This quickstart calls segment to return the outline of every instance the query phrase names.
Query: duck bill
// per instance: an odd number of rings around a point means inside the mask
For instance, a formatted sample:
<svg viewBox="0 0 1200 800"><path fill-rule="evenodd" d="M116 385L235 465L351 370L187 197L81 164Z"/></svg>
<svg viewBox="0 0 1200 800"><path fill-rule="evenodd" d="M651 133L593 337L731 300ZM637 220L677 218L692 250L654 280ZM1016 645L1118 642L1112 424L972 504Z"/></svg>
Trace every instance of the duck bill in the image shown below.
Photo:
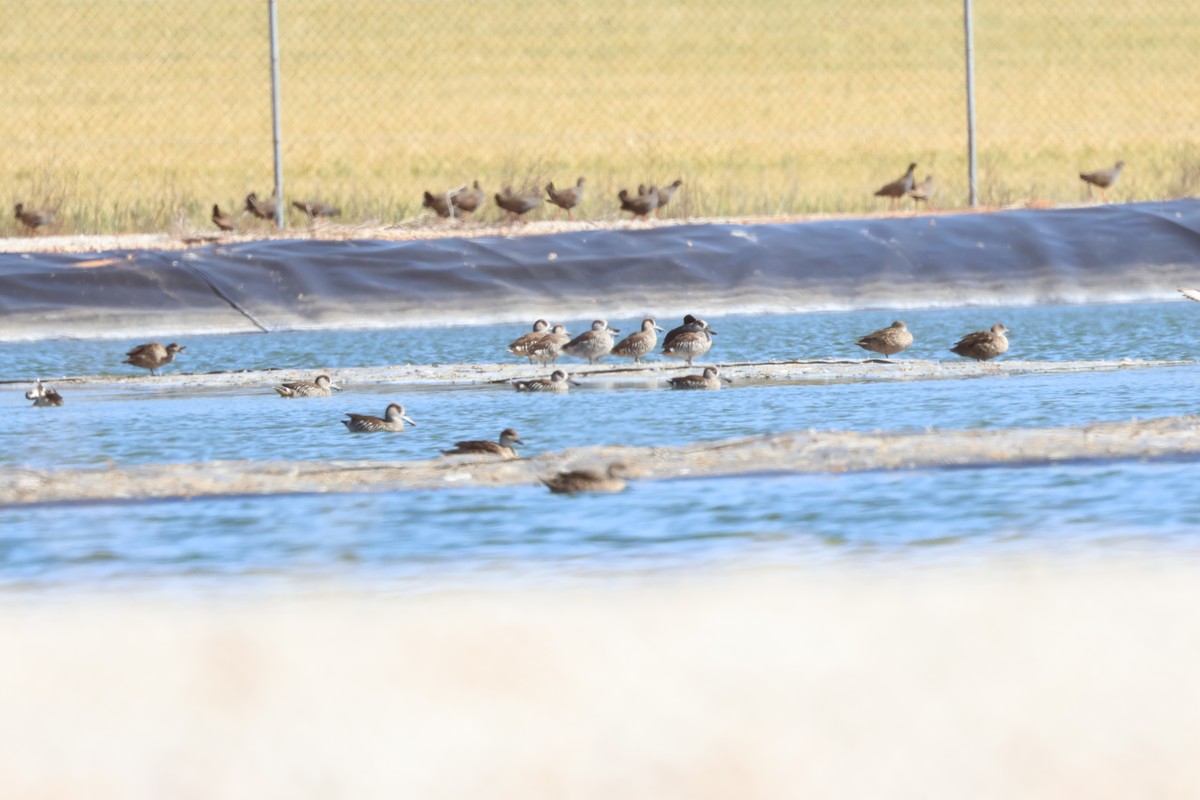
<svg viewBox="0 0 1200 800"><path fill-rule="evenodd" d="M720 380L724 381L726 383L731 385L735 382L731 379L723 376L721 376Z"/></svg>
<svg viewBox="0 0 1200 800"><path fill-rule="evenodd" d="M344 388L339 385L331 382L329 386L332 391L342 391Z"/></svg>
<svg viewBox="0 0 1200 800"><path fill-rule="evenodd" d="M652 328L656 331L661 333L665 333L665 329L664 329L659 326L656 325Z"/></svg>
<svg viewBox="0 0 1200 800"><path fill-rule="evenodd" d="M418 424L406 415L402 415L401 419L414 427Z"/></svg>

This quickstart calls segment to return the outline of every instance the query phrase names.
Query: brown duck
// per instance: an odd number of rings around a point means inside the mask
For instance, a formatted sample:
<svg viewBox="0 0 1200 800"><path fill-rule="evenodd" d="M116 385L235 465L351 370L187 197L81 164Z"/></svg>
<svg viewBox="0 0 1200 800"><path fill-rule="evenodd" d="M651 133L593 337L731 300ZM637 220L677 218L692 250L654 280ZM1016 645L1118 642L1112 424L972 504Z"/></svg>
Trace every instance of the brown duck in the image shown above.
<svg viewBox="0 0 1200 800"><path fill-rule="evenodd" d="M1001 323L997 323L988 331L981 331L968 334L952 347L951 351L959 355L981 361L992 359L1006 352L1010 346L1005 334L1010 331Z"/></svg>
<svg viewBox="0 0 1200 800"><path fill-rule="evenodd" d="M221 230L227 232L233 231L236 227L236 218L231 214L222 212L217 204L213 204L211 221Z"/></svg>
<svg viewBox="0 0 1200 800"><path fill-rule="evenodd" d="M900 352L909 347L913 341L913 337L903 321L894 321L891 326L869 333L860 338L856 344L866 350L883 354L887 357Z"/></svg>
<svg viewBox="0 0 1200 800"><path fill-rule="evenodd" d="M340 420L350 432L359 433L390 432L403 432L405 423L415 426L415 422L408 417L403 406L396 403L388 404L383 418L367 415L347 413L348 419Z"/></svg>
<svg viewBox="0 0 1200 800"><path fill-rule="evenodd" d="M554 493L567 494L598 492L619 492L625 489L627 484L624 478L628 476L628 468L623 462L615 462L608 465L605 470L585 469L562 471L550 477L538 479Z"/></svg>
<svg viewBox="0 0 1200 800"><path fill-rule="evenodd" d="M456 443L453 449L441 451L445 455L481 455L496 456L506 459L518 458L518 453L512 445L517 444L524 444L515 430L511 428L505 428L500 434L498 442L478 440L461 441Z"/></svg>
<svg viewBox="0 0 1200 800"><path fill-rule="evenodd" d="M298 200L292 202L292 206L307 215L311 221L321 217L336 217L341 215L341 209L328 203L318 200Z"/></svg>
<svg viewBox="0 0 1200 800"><path fill-rule="evenodd" d="M1103 202L1107 202L1105 190L1113 185L1118 179L1125 164L1123 160L1118 162L1112 167L1101 169L1086 173L1079 173L1079 177L1088 185L1089 198L1091 195L1091 187L1095 186L1100 189Z"/></svg>
<svg viewBox="0 0 1200 800"><path fill-rule="evenodd" d="M584 194L585 178L579 177L575 186L560 189L556 189L553 182L548 183L545 188L550 202L567 212L568 219L573 219L572 210L582 201Z"/></svg>
<svg viewBox="0 0 1200 800"><path fill-rule="evenodd" d="M701 375L692 375L670 378L668 382L672 389L681 390L720 390L722 381L732 383L729 379L720 377L718 367L706 367Z"/></svg>
<svg viewBox="0 0 1200 800"><path fill-rule="evenodd" d="M910 163L905 174L898 179L885 185L875 192L875 196L889 197L889 209L894 207L897 200L902 198L914 188L914 174L917 164Z"/></svg>
<svg viewBox="0 0 1200 800"><path fill-rule="evenodd" d="M682 179L677 179L665 187L657 189L657 196L658 200L655 213L657 217L661 218L661 214L662 208L669 204L678 190L683 184Z"/></svg>
<svg viewBox="0 0 1200 800"><path fill-rule="evenodd" d="M514 193L509 187L505 187L504 192L495 194L495 202L502 209L507 212L510 223L516 220L529 211L541 205L542 201L539 195L531 194L522 194Z"/></svg>
<svg viewBox="0 0 1200 800"><path fill-rule="evenodd" d="M435 195L428 191L424 191L423 207L431 209L440 217L447 218L451 216L451 204L446 195L444 194Z"/></svg>
<svg viewBox="0 0 1200 800"><path fill-rule="evenodd" d="M266 220L274 223L278 206L278 202L277 197L273 196L261 201L253 191L247 195L245 205L245 210L260 219Z"/></svg>
<svg viewBox="0 0 1200 800"><path fill-rule="evenodd" d="M931 207L933 206L932 199L934 191L934 176L931 174L926 176L925 180L921 183L915 185L909 192L909 196L916 202L924 202Z"/></svg>
<svg viewBox="0 0 1200 800"><path fill-rule="evenodd" d="M511 354L528 358L531 364L533 360L529 349L544 337L549 328L549 323L543 319L538 319L534 324L531 332L523 334L515 340L506 348Z"/></svg>
<svg viewBox="0 0 1200 800"><path fill-rule="evenodd" d="M532 343L528 349L529 359L534 362L544 364L555 364L564 353L565 346L573 340L562 324L556 324L537 341Z"/></svg>
<svg viewBox="0 0 1200 800"><path fill-rule="evenodd" d="M475 179L472 189L462 191L455 193L451 196L451 201L454 207L463 213L473 213L480 207L484 199L484 192L480 186L479 181Z"/></svg>
<svg viewBox="0 0 1200 800"><path fill-rule="evenodd" d="M621 189L618 194L622 210L630 213L645 220L650 214L656 210L659 202L657 190L653 186L646 192L631 196L627 190Z"/></svg>
<svg viewBox="0 0 1200 800"><path fill-rule="evenodd" d="M548 377L511 381L517 392L567 392L571 384L579 385L577 382L570 380L568 374L562 370L556 370Z"/></svg>
<svg viewBox="0 0 1200 800"><path fill-rule="evenodd" d="M657 344L657 332L665 331L656 324L655 320L651 318L644 318L640 330L629 335L623 340L614 346L611 351L612 355L624 358L633 358L636 363L641 363L641 358L653 351Z"/></svg>
<svg viewBox="0 0 1200 800"><path fill-rule="evenodd" d="M663 355L673 358L684 359L690 367L694 359L707 353L712 348L712 338L717 332L709 327L706 321L688 315L685 319L685 324L669 332L664 340ZM686 322L690 316L692 322Z"/></svg>
<svg viewBox="0 0 1200 800"><path fill-rule="evenodd" d="M176 343L171 343L165 346L157 342L152 342L139 345L126 353L127 359L122 363L148 369L151 375L158 375L161 367L173 361L176 354L186 352L186 348Z"/></svg>
<svg viewBox="0 0 1200 800"><path fill-rule="evenodd" d="M329 377L323 374L318 376L312 382L304 381L283 383L272 388L283 398L309 397L330 397L333 391L340 391L342 387L333 383Z"/></svg>
<svg viewBox="0 0 1200 800"><path fill-rule="evenodd" d="M14 217L31 231L35 231L40 227L53 224L56 220L56 213L49 211L42 211L31 209L26 209L22 203L17 203L14 207Z"/></svg>

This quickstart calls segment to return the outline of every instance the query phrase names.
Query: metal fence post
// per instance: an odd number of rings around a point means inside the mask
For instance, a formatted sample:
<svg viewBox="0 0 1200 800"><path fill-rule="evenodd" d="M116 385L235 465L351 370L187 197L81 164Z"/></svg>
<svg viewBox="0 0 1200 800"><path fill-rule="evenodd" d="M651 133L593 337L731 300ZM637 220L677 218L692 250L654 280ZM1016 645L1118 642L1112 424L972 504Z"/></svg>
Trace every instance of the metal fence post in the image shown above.
<svg viewBox="0 0 1200 800"><path fill-rule="evenodd" d="M967 127L969 170L969 204L973 207L978 206L975 133L976 135L973 44L972 0L964 0L965 57L966 68Z"/></svg>
<svg viewBox="0 0 1200 800"><path fill-rule="evenodd" d="M276 0L268 0L271 61L271 76L273 119L273 141L275 192L276 201L275 222L281 230L284 226L284 215L283 172L281 144L280 95L277 6Z"/></svg>

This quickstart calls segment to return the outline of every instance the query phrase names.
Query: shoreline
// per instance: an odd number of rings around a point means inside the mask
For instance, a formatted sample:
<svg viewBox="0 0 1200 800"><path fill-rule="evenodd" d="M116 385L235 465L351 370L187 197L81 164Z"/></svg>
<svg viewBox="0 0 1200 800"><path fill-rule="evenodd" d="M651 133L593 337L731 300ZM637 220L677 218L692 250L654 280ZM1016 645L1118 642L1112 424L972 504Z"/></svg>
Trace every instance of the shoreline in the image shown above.
<svg viewBox="0 0 1200 800"><path fill-rule="evenodd" d="M857 432L804 430L669 447L593 446L540 454L507 461L461 457L440 457L411 461L258 462L254 461L182 463L43 470L0 467L0 506L234 496L372 492L446 488L536 486L541 478L566 469L603 468L614 462L626 463L631 480L670 480L686 478L751 476L758 474L820 474L874 471L991 467L1133 459L1200 458L1200 417L1190 416L1045 428L986 430L929 430L918 432Z"/></svg>

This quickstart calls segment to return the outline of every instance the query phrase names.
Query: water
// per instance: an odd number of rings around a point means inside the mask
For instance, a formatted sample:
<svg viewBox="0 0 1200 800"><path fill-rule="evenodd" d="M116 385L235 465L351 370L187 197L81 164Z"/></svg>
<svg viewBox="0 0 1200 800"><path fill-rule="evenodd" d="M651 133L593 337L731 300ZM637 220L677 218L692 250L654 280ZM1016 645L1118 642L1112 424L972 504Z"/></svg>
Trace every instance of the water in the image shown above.
<svg viewBox="0 0 1200 800"><path fill-rule="evenodd" d="M408 591L439 582L493 578L539 581L739 563L800 563L899 559L920 563L1059 548L1093 551L1194 550L1200 507L1191 502L1195 463L1114 463L827 476L791 476L636 482L623 495L559 498L535 486L326 496L245 497L0 509L0 588L90 589L133 586L179 590L284 586L319 578ZM596 444L673 445L798 429L885 430L1036 427L1196 413L1200 368L1184 366L1071 374L876 383L734 385L719 392L685 393L653 388L580 387L563 396L527 396L505 387L353 387L330 398L284 402L265 385L198 391L142 385L63 389L68 403L60 409L29 409L20 384L0 396L0 465L41 468L242 459L360 460L429 458L461 438L492 438L505 425L519 429L530 453ZM1176 304L904 311L917 339L911 357L954 359L944 350L958 335L1002 321L1014 330L1010 357L1025 360L1189 359L1196 307ZM513 325L450 329L189 337L189 353L172 370L290 367L304 370L385 364L511 361L502 347L523 331ZM712 356L720 361L862 356L854 337L892 322L895 313L851 313L709 318L719 332ZM124 342L57 339L37 344L0 345L5 375L130 374L120 362ZM351 436L337 421L346 411L380 414L390 401L402 402L419 425L397 435ZM619 320L624 331L636 330L636 320Z"/></svg>
<svg viewBox="0 0 1200 800"><path fill-rule="evenodd" d="M1192 359L1197 353L1194 330L1200 308L1189 302L1175 301L1168 303L1119 304L1100 306L1044 306L1001 308L972 308L765 315L718 315L695 308L718 332L711 355L717 361L755 361L777 359L861 358L867 353L853 344L858 337L904 318L916 340L903 357L926 359L957 359L947 349L964 334L988 328L999 320L1011 328L1009 358L1026 360L1153 359ZM402 364L511 363L514 359L503 349L530 326L487 325L475 326L357 331L303 331L257 334L174 337L189 350L164 371L203 372L221 370L282 368L303 370ZM63 339L32 343L0 342L0 364L7 379L73 375L144 375L144 370L122 364L126 350L146 340ZM561 320L548 308L543 315L552 322L563 322L574 334L588 329L591 319ZM624 334L639 330L640 317L608 320ZM680 323L677 319L657 319L667 330Z"/></svg>
<svg viewBox="0 0 1200 800"><path fill-rule="evenodd" d="M267 590L323 579L397 592L498 580L540 582L752 564L805 563L953 564L997 555L1052 551L1132 554L1195 553L1200 546L1200 505L1180 501L1193 493L1196 463L1128 463L819 476L774 476L633 483L623 494L563 497L532 487L288 497L247 497L0 509L0 586L12 589L89 587L211 590L244 584Z"/></svg>

